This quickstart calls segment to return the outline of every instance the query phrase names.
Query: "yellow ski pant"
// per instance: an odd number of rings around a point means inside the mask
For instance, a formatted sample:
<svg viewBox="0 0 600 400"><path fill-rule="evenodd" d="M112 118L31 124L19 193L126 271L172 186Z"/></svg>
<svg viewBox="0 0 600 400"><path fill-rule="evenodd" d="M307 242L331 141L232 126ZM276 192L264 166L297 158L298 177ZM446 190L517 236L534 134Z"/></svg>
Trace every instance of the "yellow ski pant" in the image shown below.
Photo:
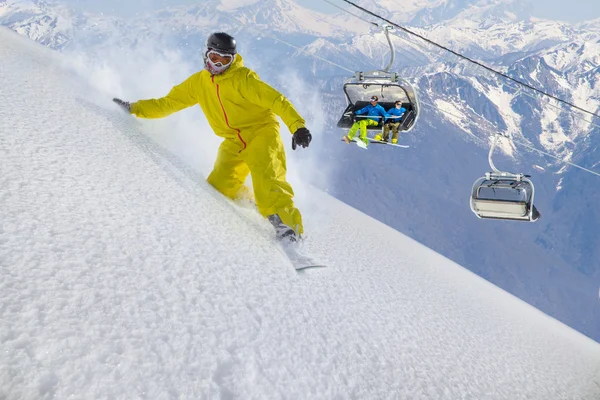
<svg viewBox="0 0 600 400"><path fill-rule="evenodd" d="M354 138L358 130L360 129L360 139L367 144L369 144L367 137L367 126L374 126L379 123L371 119L362 119L362 120L355 122L350 129L348 133L348 137L351 141Z"/></svg>
<svg viewBox="0 0 600 400"><path fill-rule="evenodd" d="M302 218L299 210L295 207L292 199L294 195L292 187L286 180L286 158L282 140L280 136L278 124L269 124L261 127L255 132L247 135L242 131L239 136L240 140L236 139L225 139L219 147L217 157L213 170L206 180L224 195L232 199L237 199L241 198L252 199L252 193L244 183L249 173L251 175L255 202L260 213L264 217L274 214L278 214L284 224L295 230L297 234L303 234ZM247 141L243 141L243 137L248 137Z"/></svg>

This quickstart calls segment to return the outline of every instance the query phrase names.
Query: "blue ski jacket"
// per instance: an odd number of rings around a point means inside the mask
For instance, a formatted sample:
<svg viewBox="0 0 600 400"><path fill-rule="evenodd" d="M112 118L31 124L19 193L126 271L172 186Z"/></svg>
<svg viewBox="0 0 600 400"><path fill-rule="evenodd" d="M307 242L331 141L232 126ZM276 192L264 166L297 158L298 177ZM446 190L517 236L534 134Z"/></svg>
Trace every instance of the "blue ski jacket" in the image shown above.
<svg viewBox="0 0 600 400"><path fill-rule="evenodd" d="M400 122L402 119L403 114L407 111L406 110L403 106L399 109L395 107L394 107L387 111L385 123L386 122Z"/></svg>
<svg viewBox="0 0 600 400"><path fill-rule="evenodd" d="M372 104L368 104L367 106L355 112L359 115L367 114L367 118L375 121L379 123L382 119L387 117L385 110L382 106L378 104L374 107ZM376 118L381 117L383 118Z"/></svg>

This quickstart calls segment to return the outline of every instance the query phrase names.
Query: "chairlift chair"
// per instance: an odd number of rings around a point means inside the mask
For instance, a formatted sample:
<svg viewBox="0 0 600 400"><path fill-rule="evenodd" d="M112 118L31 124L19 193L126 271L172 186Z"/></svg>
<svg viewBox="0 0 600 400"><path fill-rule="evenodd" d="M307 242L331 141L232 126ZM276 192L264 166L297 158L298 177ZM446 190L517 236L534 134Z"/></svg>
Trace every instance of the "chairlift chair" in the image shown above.
<svg viewBox="0 0 600 400"><path fill-rule="evenodd" d="M534 197L535 191L534 186L528 175L505 172L499 171L494 165L491 157L496 145L497 137L495 137L488 158L493 171L486 173L484 177L477 179L473 185L470 200L470 206L475 215L480 218L513 220L534 222L541 216L534 205Z"/></svg>
<svg viewBox="0 0 600 400"><path fill-rule="evenodd" d="M372 96L377 96L380 104L386 111L394 107L396 101L402 101L402 105L406 110L402 118L399 130L404 131L410 131L415 125L418 118L420 109L417 91L407 80L400 78L398 72L388 72L394 62L395 54L393 44L389 36L392 26L385 26L384 31L391 50L391 59L387 67L383 70L377 70L365 72L356 72L355 76L345 81L343 89L347 100L347 106L337 124L338 128L350 129L354 122L367 118L367 116L355 115L357 111L368 105ZM382 130L384 120L375 125L367 126L368 130Z"/></svg>

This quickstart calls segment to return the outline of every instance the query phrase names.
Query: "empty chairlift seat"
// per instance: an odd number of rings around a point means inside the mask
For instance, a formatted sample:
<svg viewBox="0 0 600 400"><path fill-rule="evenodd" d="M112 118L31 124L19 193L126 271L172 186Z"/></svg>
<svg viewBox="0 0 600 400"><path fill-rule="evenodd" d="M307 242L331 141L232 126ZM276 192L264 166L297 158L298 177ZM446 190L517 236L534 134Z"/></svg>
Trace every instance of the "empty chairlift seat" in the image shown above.
<svg viewBox="0 0 600 400"><path fill-rule="evenodd" d="M503 219L529 221L533 221L538 218L534 214L533 209L534 188L532 183L529 179L522 177L493 177L487 176L477 180L473 186L470 204L473 212L480 218Z"/></svg>

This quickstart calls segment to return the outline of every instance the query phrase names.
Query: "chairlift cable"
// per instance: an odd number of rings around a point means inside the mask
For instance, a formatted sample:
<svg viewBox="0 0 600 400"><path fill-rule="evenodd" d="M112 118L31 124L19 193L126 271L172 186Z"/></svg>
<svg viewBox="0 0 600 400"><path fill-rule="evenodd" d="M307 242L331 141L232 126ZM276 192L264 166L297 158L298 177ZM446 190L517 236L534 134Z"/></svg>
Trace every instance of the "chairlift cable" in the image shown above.
<svg viewBox="0 0 600 400"><path fill-rule="evenodd" d="M354 73L355 71L340 65L331 61L327 59L311 53L307 50L303 48L294 45L274 36L257 29L250 26L245 26L245 28L249 28L257 33L262 36L265 36L289 46L297 50L305 53L310 56L330 64L341 69L349 72ZM231 19L237 23L241 22L232 18Z"/></svg>
<svg viewBox="0 0 600 400"><path fill-rule="evenodd" d="M325 1L343 11L367 23L372 24L379 27L379 25L371 22L347 10L332 3L328 0ZM588 119L584 116L575 114L571 114L575 119L579 119L597 128L600 128L600 124L594 122ZM424 46L420 44L415 42L411 42L404 38L398 35L394 35L399 39L409 44L415 44L423 49L428 52L431 51ZM535 100L538 100L533 94L526 92L521 91L512 86L506 85L510 88L516 91ZM568 112L562 108L557 105L550 103L545 103L550 107L555 109L561 112ZM422 101L420 102L433 108L436 108L430 104ZM447 112L445 114L456 116Z"/></svg>
<svg viewBox="0 0 600 400"><path fill-rule="evenodd" d="M590 124L592 126L597 127L595 128L600 128L600 124L594 122L588 119L581 115L571 114L575 119L579 119ZM567 111L557 105L548 102L548 103L545 104L561 112L569 112ZM521 91L520 93L531 98L535 100L537 100L537 99L533 94ZM511 86L507 86L514 90L518 90Z"/></svg>
<svg viewBox="0 0 600 400"><path fill-rule="evenodd" d="M533 86L518 80L506 74L496 70L482 63L472 59L444 46L437 43L423 36L385 18L349 0L341 0L370 15L388 23L389 24L407 33L417 37L433 45L449 52L460 58L461 58L479 66L489 71L530 89L543 95L570 106L583 112L591 115L600 118L600 114L595 113L585 109L572 103L550 94Z"/></svg>
<svg viewBox="0 0 600 400"><path fill-rule="evenodd" d="M344 8L337 5L329 0L323 0L333 6L367 23L373 25L377 27L381 26L375 22L369 21L355 14Z"/></svg>
<svg viewBox="0 0 600 400"><path fill-rule="evenodd" d="M536 152L545 156L555 159L561 163L566 164L597 176L600 176L600 173L590 169L581 166L577 164L563 159L550 153L546 152L535 147L524 141L513 138L512 137L511 141L519 145L528 149ZM461 118L453 114L448 112L440 109L426 102L421 103L436 109L442 113L452 116L456 118ZM482 143L490 145L485 140L480 138L476 136L473 136L474 138Z"/></svg>
<svg viewBox="0 0 600 400"><path fill-rule="evenodd" d="M600 173L581 166L572 162L563 159L550 153L546 152L535 147L524 141L513 138L512 137L511 141L519 145L528 149L536 152L545 156L555 159L561 163L569 165L587 172L600 177ZM444 114L452 116L456 118L463 118L456 115L446 111L438 108L431 104L422 101L421 103L425 105L435 109L440 112ZM490 145L485 140L473 135L474 138L482 143Z"/></svg>
<svg viewBox="0 0 600 400"><path fill-rule="evenodd" d="M299 47L294 45L274 36L267 34L263 31L247 26L245 28L249 28L260 34L268 37L276 41L280 42L305 53L310 56L330 64L353 74L355 71L335 63L311 53ZM586 168L572 162L564 160L551 154L538 149L524 142L515 140L513 139L514 142L533 151L535 151L541 154L549 157L555 159L560 162L574 167L595 175L600 176L600 173ZM421 101L421 103L438 111L444 114L452 116L456 118L462 118L462 117L440 109L430 103ZM472 136L477 140L484 142L484 140L476 136Z"/></svg>
<svg viewBox="0 0 600 400"><path fill-rule="evenodd" d="M598 176L600 176L600 173L594 171L586 168L579 165L562 159L551 154L538 149L522 141L510 139L515 143L546 156L553 158L560 162L574 167ZM440 109L432 104L421 100L421 104L430 107L447 115L453 116L455 118L461 119L464 117ZM600 128L600 125L580 115L571 114L575 119L579 119L588 123L596 128ZM537 99L533 94L525 92L508 85L512 89L537 101ZM370 22L343 8L335 6L338 8L366 22ZM561 112L565 112L565 110L551 103L545 103L549 106ZM397 35L394 36L408 43L410 43L405 39ZM483 143L485 141L473 135L473 137ZM416 44L428 51L423 45ZM324 0L330 3L329 0ZM472 123L474 122L470 121L468 122Z"/></svg>
<svg viewBox="0 0 600 400"><path fill-rule="evenodd" d="M579 165L566 160L560 158L551 154L538 149L532 146L525 142L514 140L512 140L516 143L531 150L535 151L541 154L555 159L562 163L567 164L574 167L582 170L589 173L596 175L600 177L600 173L586 168Z"/></svg>

